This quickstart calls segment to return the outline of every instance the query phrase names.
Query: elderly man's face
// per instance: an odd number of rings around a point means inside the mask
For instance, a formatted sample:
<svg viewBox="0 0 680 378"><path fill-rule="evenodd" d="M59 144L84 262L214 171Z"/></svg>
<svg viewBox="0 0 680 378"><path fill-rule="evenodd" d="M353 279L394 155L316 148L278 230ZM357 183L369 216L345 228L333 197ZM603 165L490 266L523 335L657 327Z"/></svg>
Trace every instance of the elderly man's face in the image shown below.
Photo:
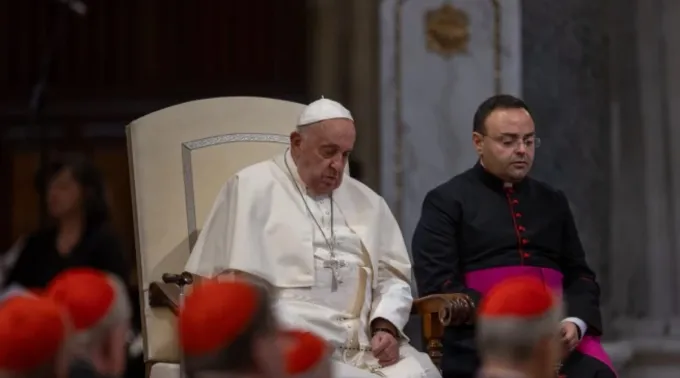
<svg viewBox="0 0 680 378"><path fill-rule="evenodd" d="M292 132L291 137L291 152L298 168L298 173L310 192L316 195L322 195L329 194L341 185L348 158L354 146L356 135L354 123L347 119L333 119L304 127L300 132Z"/></svg>

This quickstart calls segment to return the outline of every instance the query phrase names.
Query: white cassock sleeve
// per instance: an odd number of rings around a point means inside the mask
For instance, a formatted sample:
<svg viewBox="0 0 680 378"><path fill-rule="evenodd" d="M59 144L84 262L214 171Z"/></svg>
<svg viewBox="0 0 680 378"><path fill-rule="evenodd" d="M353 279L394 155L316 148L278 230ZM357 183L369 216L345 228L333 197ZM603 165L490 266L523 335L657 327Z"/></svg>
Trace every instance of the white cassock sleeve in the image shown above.
<svg viewBox="0 0 680 378"><path fill-rule="evenodd" d="M259 217L253 215L256 211L252 205L257 194L245 187L237 175L227 181L220 191L187 262L185 271L205 277L215 277L229 270L235 270L251 274L268 281L271 277L267 259L263 256L264 249L261 243L261 233L262 225L257 225Z"/></svg>
<svg viewBox="0 0 680 378"><path fill-rule="evenodd" d="M374 231L380 233L380 250L376 252L380 255L377 276L377 284L373 290L373 298L370 318L371 322L378 318L382 318L392 323L399 331L402 337L407 338L403 333L403 329L409 319L413 300L410 283L411 271L411 263L402 234L395 219L386 203L381 199L380 210L380 229Z"/></svg>

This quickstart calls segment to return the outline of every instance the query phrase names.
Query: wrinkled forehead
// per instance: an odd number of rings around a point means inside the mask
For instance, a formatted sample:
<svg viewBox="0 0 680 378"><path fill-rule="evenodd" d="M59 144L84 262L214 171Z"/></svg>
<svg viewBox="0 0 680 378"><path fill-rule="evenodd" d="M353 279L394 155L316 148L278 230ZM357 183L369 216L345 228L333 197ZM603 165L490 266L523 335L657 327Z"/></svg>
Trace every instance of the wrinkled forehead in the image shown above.
<svg viewBox="0 0 680 378"><path fill-rule="evenodd" d="M489 115L485 123L486 132L491 135L513 135L522 136L535 133L535 126L532 118L527 110L519 108L510 108L508 109L496 109Z"/></svg>
<svg viewBox="0 0 680 378"><path fill-rule="evenodd" d="M339 146L344 149L351 149L354 144L356 136L355 126L353 121L346 119L332 119L330 120L326 120L314 125L306 126L310 129L307 130L317 143L324 145L330 144Z"/></svg>

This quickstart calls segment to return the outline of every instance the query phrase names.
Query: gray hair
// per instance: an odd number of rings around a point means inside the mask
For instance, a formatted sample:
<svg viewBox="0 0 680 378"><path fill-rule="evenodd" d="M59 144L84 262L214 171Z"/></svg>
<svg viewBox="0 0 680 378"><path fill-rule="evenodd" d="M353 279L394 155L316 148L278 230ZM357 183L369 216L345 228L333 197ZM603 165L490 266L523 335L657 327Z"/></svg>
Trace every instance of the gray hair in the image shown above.
<svg viewBox="0 0 680 378"><path fill-rule="evenodd" d="M69 336L73 328L70 319L65 312L62 315L64 330L64 338L58 351L46 362L36 367L22 371L8 370L4 370L0 369L0 378L57 378L62 375L58 371L60 368L65 369L68 365L70 359L73 353L73 343Z"/></svg>
<svg viewBox="0 0 680 378"><path fill-rule="evenodd" d="M124 284L118 277L111 275L107 275L111 286L115 292L114 301L105 317L92 327L86 330L79 331L73 335L73 343L77 353L87 353L87 351L103 342L110 334L111 330L115 327L130 321L132 314L131 304Z"/></svg>
<svg viewBox="0 0 680 378"><path fill-rule="evenodd" d="M525 362L531 358L539 342L544 339L558 334L560 321L563 317L563 308L561 304L542 316L528 319L518 317L488 318L480 317L476 331L477 343L481 357L494 358L510 362Z"/></svg>
<svg viewBox="0 0 680 378"><path fill-rule="evenodd" d="M217 374L246 374L256 367L255 357L253 355L254 340L266 334L273 334L277 327L272 307L272 300L268 288L259 281L250 281L259 294L257 310L251 318L249 323L236 338L227 345L220 348L215 351L199 355L184 355L184 366L186 374L190 378L205 377Z"/></svg>

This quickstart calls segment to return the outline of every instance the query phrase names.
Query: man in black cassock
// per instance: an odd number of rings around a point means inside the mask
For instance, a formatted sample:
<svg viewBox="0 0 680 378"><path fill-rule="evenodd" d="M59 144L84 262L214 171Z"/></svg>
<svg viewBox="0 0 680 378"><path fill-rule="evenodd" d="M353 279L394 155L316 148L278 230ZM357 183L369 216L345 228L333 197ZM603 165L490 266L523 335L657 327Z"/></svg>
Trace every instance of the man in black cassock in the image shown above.
<svg viewBox="0 0 680 378"><path fill-rule="evenodd" d="M473 311L480 298L496 283L508 277L524 275L539 277L547 285L561 292L566 303L568 317L561 322L561 332L565 349L565 357L559 374L568 378L617 377L599 341L602 331L599 303L600 291L595 275L588 266L569 205L564 193L527 176L532 166L535 149L540 142L535 133L535 126L527 105L520 99L507 95L498 95L485 100L475 112L473 124L473 142L480 159L475 166L428 192L424 200L421 217L412 240L413 266L420 296L439 293L464 293L467 297L469 311ZM473 323L448 326L444 332L442 369L444 378L473 378L480 363L476 350Z"/></svg>

